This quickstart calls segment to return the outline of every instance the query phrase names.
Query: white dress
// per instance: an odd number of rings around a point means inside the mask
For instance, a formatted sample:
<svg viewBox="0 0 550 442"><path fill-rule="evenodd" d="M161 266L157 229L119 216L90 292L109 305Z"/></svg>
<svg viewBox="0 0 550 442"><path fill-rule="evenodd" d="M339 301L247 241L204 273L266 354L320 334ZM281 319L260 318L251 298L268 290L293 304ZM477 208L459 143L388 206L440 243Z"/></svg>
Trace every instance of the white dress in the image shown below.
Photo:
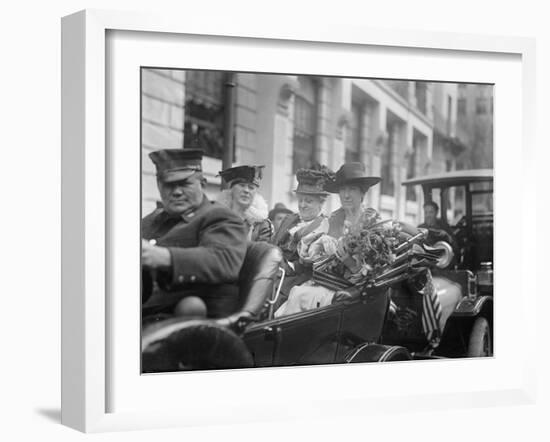
<svg viewBox="0 0 550 442"><path fill-rule="evenodd" d="M336 291L317 284L312 279L298 286L295 286L290 290L288 300L275 312L274 316L278 317L292 314L326 306L331 304ZM330 256L338 253L339 245L339 240L327 234L318 238L312 243L308 245L308 249L309 255L316 258ZM350 222L345 219L343 227L343 235L347 234L351 226Z"/></svg>
<svg viewBox="0 0 550 442"><path fill-rule="evenodd" d="M276 317L285 316L291 314L326 306L331 304L335 291L317 284L313 280L309 280L304 283L294 287L290 290L288 298L273 315ZM311 244L308 244L308 254L315 257L331 255L335 252L337 240L327 235L323 235Z"/></svg>
<svg viewBox="0 0 550 442"><path fill-rule="evenodd" d="M278 317L322 307L331 304L335 291L321 286L310 280L301 285L293 287L290 292L287 301L275 312L274 316Z"/></svg>

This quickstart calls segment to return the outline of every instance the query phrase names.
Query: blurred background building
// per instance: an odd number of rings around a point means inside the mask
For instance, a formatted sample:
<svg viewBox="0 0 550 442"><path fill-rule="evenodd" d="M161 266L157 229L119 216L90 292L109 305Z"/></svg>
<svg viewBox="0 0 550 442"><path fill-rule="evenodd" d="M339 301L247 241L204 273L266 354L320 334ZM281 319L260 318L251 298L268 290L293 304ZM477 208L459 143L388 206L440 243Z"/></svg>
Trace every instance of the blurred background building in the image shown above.
<svg viewBox="0 0 550 442"><path fill-rule="evenodd" d="M401 186L401 182L410 177L459 169L493 167L492 114L493 86L485 85L351 78L235 73L215 71L142 69L142 212L147 214L155 207L158 199L154 168L147 154L162 148L184 148L199 145L206 151L203 166L208 183L207 193L214 200L222 183L217 175L221 168L244 164L266 165L260 191L271 207L280 201L293 210L297 209L295 173L296 169L320 163L335 171L346 161L362 161L371 175L382 176L382 183L372 188L367 195L366 203L380 212L383 218L393 218L417 224L422 220L422 197L420 189ZM326 203L326 213L339 207L338 196L332 196Z"/></svg>

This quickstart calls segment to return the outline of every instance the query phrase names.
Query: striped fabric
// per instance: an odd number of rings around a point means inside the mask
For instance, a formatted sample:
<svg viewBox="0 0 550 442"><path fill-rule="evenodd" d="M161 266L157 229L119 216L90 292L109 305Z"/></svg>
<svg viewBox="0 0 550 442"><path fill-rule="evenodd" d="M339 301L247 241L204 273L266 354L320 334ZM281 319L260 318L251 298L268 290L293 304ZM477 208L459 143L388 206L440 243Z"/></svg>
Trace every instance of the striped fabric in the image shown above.
<svg viewBox="0 0 550 442"><path fill-rule="evenodd" d="M441 337L440 321L441 319L441 307L437 293L432 278L431 272L427 269L426 276L426 282L423 288L418 292L423 295L422 327L427 339L429 347L436 348L439 344Z"/></svg>

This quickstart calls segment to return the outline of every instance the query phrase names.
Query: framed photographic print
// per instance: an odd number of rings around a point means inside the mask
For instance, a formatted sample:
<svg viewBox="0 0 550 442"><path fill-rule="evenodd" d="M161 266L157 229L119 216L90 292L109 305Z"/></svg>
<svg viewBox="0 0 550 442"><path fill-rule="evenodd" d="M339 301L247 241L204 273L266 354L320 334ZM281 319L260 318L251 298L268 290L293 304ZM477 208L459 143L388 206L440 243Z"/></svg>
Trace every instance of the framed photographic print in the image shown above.
<svg viewBox="0 0 550 442"><path fill-rule="evenodd" d="M530 402L534 390L533 368L529 363L534 326L525 309L535 302L532 279L521 277L527 265L526 227L514 225L517 209L506 204L509 198L527 201L532 197L510 177L530 156L534 85L532 40L335 28L329 32L310 27L283 32L274 27L215 27L199 20L183 26L171 18L87 10L63 19L63 423L86 432L322 416L443 407ZM520 240L508 241L510 228Z"/></svg>

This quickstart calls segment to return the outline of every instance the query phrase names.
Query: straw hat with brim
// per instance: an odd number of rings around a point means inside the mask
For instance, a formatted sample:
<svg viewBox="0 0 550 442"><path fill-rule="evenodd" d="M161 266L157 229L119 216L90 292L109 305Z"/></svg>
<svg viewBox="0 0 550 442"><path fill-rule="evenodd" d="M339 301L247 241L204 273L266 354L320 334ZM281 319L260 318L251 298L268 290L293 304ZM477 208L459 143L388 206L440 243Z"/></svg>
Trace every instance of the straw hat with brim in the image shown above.
<svg viewBox="0 0 550 442"><path fill-rule="evenodd" d="M293 191L298 194L321 196L327 196L328 192L324 188L328 178L326 173L320 171L309 169L300 169L296 172L296 176L298 183L298 187Z"/></svg>
<svg viewBox="0 0 550 442"><path fill-rule="evenodd" d="M339 193L340 188L345 185L356 185L365 191L369 188L380 182L382 178L378 177L368 176L364 164L359 162L352 162L343 164L336 173L335 178L325 184L324 189L331 193Z"/></svg>
<svg viewBox="0 0 550 442"><path fill-rule="evenodd" d="M165 183L175 182L185 180L197 172L203 171L201 163L203 154L202 149L165 149L152 152L148 155L156 166L157 174L157 178L161 181Z"/></svg>

